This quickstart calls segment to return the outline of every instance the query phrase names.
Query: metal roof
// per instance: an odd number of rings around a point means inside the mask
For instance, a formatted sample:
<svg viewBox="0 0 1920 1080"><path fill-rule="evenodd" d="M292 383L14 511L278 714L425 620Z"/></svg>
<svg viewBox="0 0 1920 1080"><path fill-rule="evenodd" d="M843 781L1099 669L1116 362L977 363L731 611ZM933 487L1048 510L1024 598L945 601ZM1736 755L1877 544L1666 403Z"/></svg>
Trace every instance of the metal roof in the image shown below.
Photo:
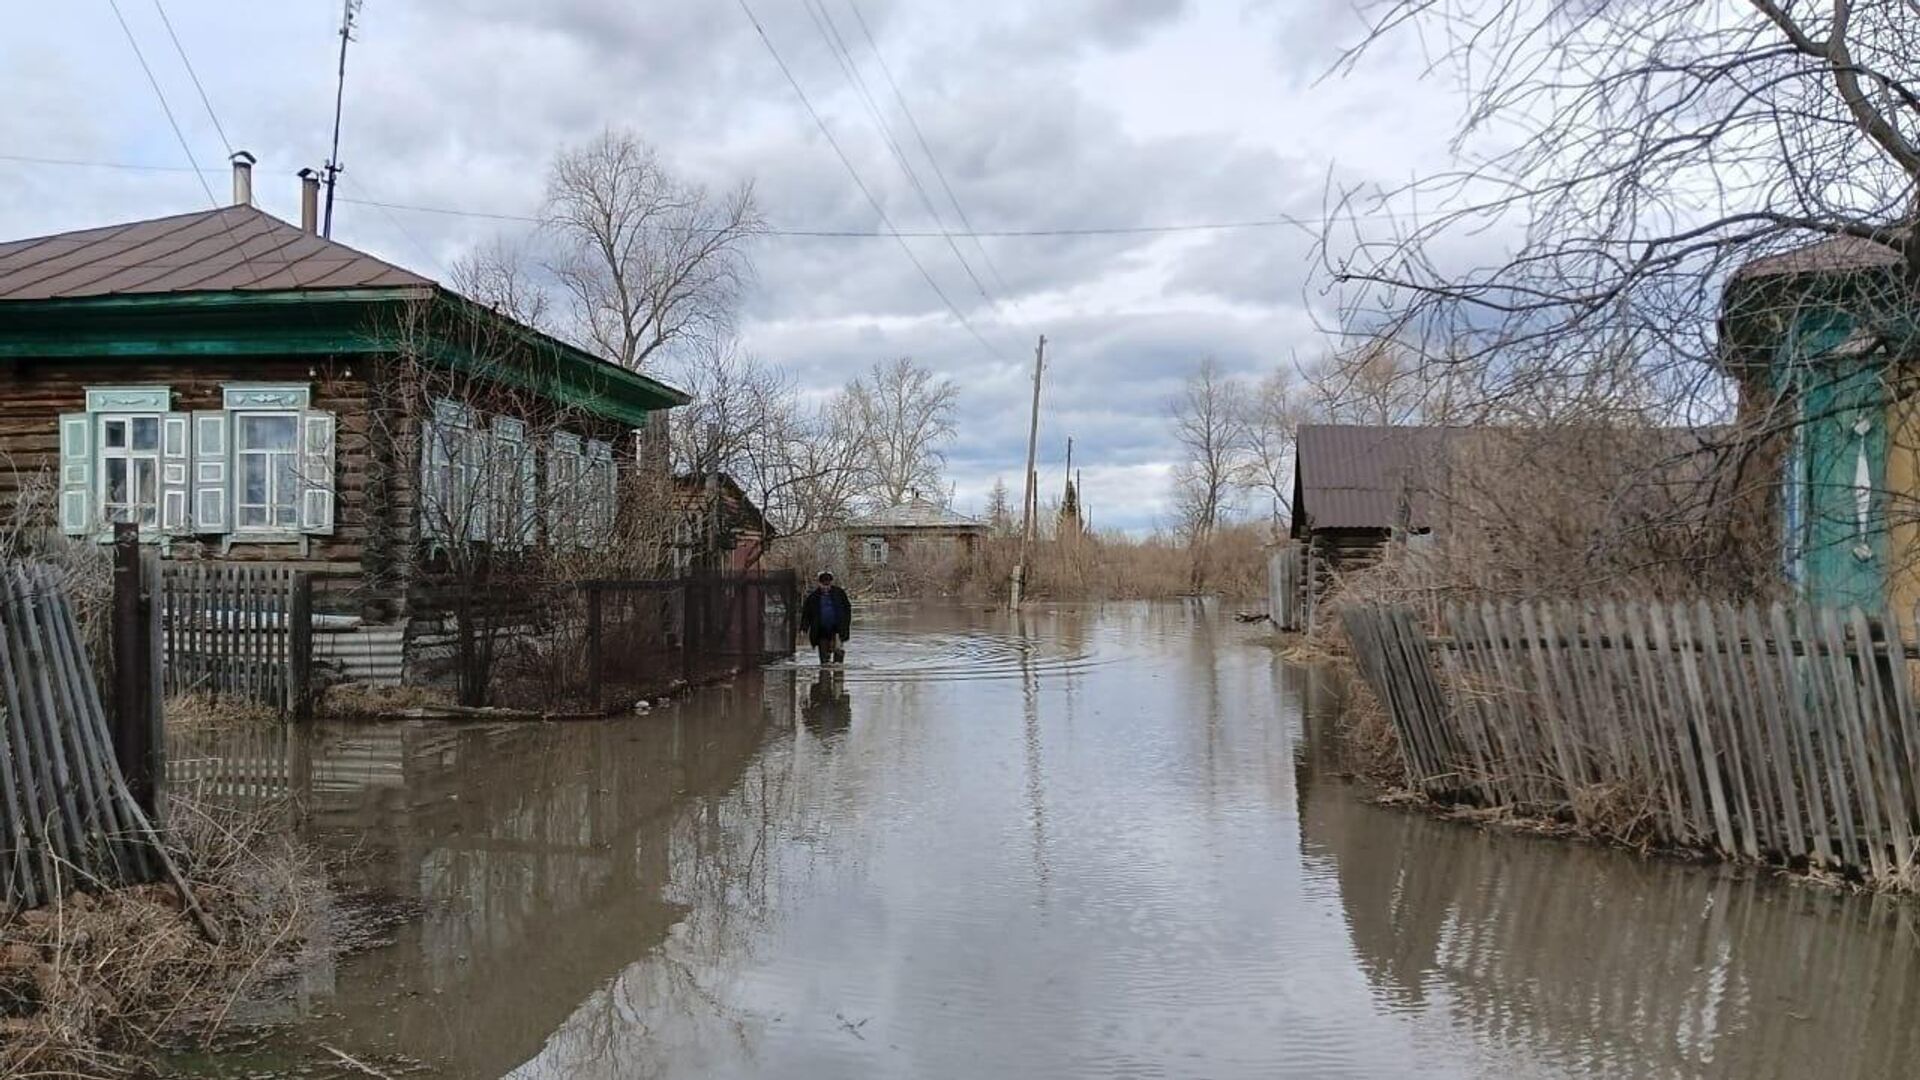
<svg viewBox="0 0 1920 1080"><path fill-rule="evenodd" d="M229 206L218 209L0 243L0 302L201 292L319 290L434 286L431 280L334 241L318 237L251 206Z"/></svg>
<svg viewBox="0 0 1920 1080"><path fill-rule="evenodd" d="M979 520L956 512L924 499L917 499L855 519L851 524L854 528L883 529L939 528L960 529L980 529L986 526Z"/></svg>
<svg viewBox="0 0 1920 1080"><path fill-rule="evenodd" d="M1739 268L1734 275L1739 278L1749 278L1881 268L1898 265L1902 260L1899 252L1883 244L1851 235L1841 235L1825 239L1777 254L1756 259Z"/></svg>
<svg viewBox="0 0 1920 1080"><path fill-rule="evenodd" d="M1446 442L1456 428L1414 426L1305 425L1298 429L1296 463L1299 503L1294 509L1295 517L1308 519L1315 529L1386 529L1396 524L1403 495L1408 500L1410 528L1428 527L1428 497L1420 473L1424 464L1440 462Z"/></svg>

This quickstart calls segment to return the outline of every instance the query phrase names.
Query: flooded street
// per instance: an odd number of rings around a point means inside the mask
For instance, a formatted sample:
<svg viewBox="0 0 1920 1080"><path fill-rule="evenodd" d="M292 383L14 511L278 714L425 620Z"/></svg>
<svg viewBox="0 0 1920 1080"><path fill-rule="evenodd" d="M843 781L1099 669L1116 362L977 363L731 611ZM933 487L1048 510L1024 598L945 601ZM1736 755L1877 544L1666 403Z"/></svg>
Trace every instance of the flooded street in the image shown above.
<svg viewBox="0 0 1920 1080"><path fill-rule="evenodd" d="M1331 769L1320 678L1253 642L1257 631L1190 606L1137 604L1007 615L957 607L900 609L865 618L839 677L804 664L759 673L640 718L556 725L324 725L299 742L204 748L206 767L234 779L279 772L306 796L310 831L351 856L348 885L411 908L386 943L314 970L288 1000L258 1006L266 1034L220 1054L174 1060L184 1075L355 1075L347 1056L388 1074L457 1077L1775 1077L1910 1076L1920 1046L1920 924L1909 904L1854 898L1554 841L1484 832L1366 803Z"/></svg>

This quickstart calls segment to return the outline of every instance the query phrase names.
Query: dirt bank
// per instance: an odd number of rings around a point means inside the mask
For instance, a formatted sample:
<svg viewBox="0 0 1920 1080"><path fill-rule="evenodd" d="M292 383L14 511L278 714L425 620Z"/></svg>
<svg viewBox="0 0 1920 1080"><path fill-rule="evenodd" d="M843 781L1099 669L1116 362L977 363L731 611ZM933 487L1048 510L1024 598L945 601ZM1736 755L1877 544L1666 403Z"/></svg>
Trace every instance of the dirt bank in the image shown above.
<svg viewBox="0 0 1920 1080"><path fill-rule="evenodd" d="M176 799L167 807L176 856L223 939L216 945L199 932L170 886L149 885L92 893L74 889L56 904L0 918L0 1075L116 1078L139 1075L165 1043L208 1038L221 1028L240 995L289 973L309 950L320 947L329 893L318 860L284 828L284 815L256 810L244 813Z"/></svg>

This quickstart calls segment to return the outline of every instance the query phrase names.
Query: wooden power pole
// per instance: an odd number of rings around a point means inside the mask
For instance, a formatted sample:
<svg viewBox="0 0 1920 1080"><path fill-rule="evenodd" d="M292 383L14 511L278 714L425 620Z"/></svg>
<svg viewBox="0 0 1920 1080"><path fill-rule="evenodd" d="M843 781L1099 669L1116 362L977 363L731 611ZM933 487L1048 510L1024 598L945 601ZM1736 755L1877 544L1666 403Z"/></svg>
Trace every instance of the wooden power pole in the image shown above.
<svg viewBox="0 0 1920 1080"><path fill-rule="evenodd" d="M1037 480L1035 465L1042 375L1044 364L1045 335L1040 335L1036 349L1033 383L1033 392L1025 482L1025 495L1023 505L1023 523L1020 556L1015 568L1010 597L1011 606L1017 608L1021 605L1034 537L1037 502Z"/></svg>

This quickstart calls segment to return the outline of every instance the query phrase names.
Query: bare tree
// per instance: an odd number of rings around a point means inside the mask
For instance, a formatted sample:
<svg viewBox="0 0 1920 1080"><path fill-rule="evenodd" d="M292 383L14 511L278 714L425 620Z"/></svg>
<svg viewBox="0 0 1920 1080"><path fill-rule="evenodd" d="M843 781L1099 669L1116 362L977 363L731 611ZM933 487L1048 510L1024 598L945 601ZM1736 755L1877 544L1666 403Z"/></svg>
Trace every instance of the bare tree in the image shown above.
<svg viewBox="0 0 1920 1080"><path fill-rule="evenodd" d="M562 152L551 167L547 188L545 226L561 249L551 268L572 301L583 339L605 358L637 371L660 351L691 339L720 336L730 326L739 297L751 274L747 246L764 228L750 182L718 197L673 175L654 150L632 132L608 130L582 146Z"/></svg>
<svg viewBox="0 0 1920 1080"><path fill-rule="evenodd" d="M489 242L462 255L450 266L450 279L454 290L481 305L537 330L551 331L551 297L533 274L535 264L523 245L497 236Z"/></svg>
<svg viewBox="0 0 1920 1080"><path fill-rule="evenodd" d="M1240 476L1247 489L1269 504L1270 526L1276 536L1283 532L1292 515L1292 487L1298 429L1311 413L1291 371L1279 367L1260 380L1240 404L1245 441L1244 465Z"/></svg>
<svg viewBox="0 0 1920 1080"><path fill-rule="evenodd" d="M846 386L839 408L851 417L859 434L860 464L864 482L863 496L882 507L899 504L916 492L938 495L944 488L945 446L955 435L954 417L958 387L904 356L891 361L876 362L867 376Z"/></svg>
<svg viewBox="0 0 1920 1080"><path fill-rule="evenodd" d="M1920 189L1920 21L1912 4L1767 0L1705 5L1691 0L1378 0L1365 9L1375 30L1350 60L1387 40L1441 44L1436 66L1457 72L1472 101L1457 141L1468 166L1425 176L1406 188L1344 192L1348 210L1364 211L1443 207L1390 236L1377 231L1392 214L1361 213L1353 235L1328 235L1325 251L1344 298L1347 327L1370 337L1389 332L1432 365L1475 365L1481 398L1490 401L1553 383L1574 383L1626 352L1673 419L1724 411L1725 388L1714 365L1723 285L1754 260L1826 239L1834 244L1812 258L1838 269L1877 262L1903 265L1909 283L1920 273L1916 196ZM1460 257L1460 241L1481 236L1506 253L1481 266ZM1911 286L1898 299L1911 309Z"/></svg>
<svg viewBox="0 0 1920 1080"><path fill-rule="evenodd" d="M1203 591L1207 583L1212 537L1229 508L1229 501L1244 469L1247 436L1242 411L1235 402L1241 390L1236 381L1221 373L1215 360L1206 357L1187 381L1171 408L1172 422L1182 455L1173 472L1177 527L1191 554L1190 585L1195 592Z"/></svg>
<svg viewBox="0 0 1920 1080"><path fill-rule="evenodd" d="M985 517L996 538L1004 538L1012 536L1015 530L1014 520L1010 508L1010 494L1003 478L997 476L988 498Z"/></svg>

